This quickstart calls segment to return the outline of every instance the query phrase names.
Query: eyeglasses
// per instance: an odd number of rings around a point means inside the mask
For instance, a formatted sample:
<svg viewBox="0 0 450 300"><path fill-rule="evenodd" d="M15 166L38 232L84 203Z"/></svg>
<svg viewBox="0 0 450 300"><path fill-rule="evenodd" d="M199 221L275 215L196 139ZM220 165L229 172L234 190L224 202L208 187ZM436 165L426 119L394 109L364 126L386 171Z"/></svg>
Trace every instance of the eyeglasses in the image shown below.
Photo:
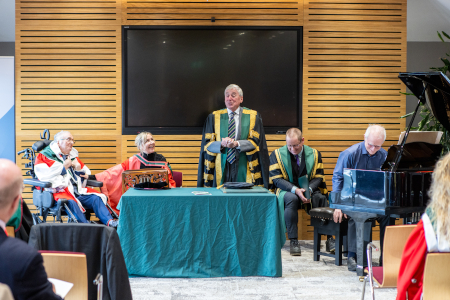
<svg viewBox="0 0 450 300"><path fill-rule="evenodd" d="M369 146L375 148L380 148L383 146L374 145L370 143L368 143Z"/></svg>
<svg viewBox="0 0 450 300"><path fill-rule="evenodd" d="M72 138L65 138L67 139L62 139L68 142L72 142L74 144L77 142Z"/></svg>
<svg viewBox="0 0 450 300"><path fill-rule="evenodd" d="M288 148L297 148L302 144L300 143L296 145L287 145Z"/></svg>

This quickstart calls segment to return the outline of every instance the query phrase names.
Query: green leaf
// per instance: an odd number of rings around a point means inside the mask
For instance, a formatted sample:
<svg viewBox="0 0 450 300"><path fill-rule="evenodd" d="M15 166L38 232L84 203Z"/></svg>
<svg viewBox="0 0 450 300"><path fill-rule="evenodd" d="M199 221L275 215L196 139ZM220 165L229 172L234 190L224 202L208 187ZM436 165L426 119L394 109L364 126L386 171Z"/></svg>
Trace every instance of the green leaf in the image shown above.
<svg viewBox="0 0 450 300"><path fill-rule="evenodd" d="M410 113L404 115L399 118L405 118L410 116L414 114L414 112L410 112Z"/></svg>
<svg viewBox="0 0 450 300"><path fill-rule="evenodd" d="M438 36L443 43L444 41L440 33L438 32L437 31Z"/></svg>
<svg viewBox="0 0 450 300"><path fill-rule="evenodd" d="M448 39L450 39L450 36L446 33L443 31L442 30L442 34Z"/></svg>

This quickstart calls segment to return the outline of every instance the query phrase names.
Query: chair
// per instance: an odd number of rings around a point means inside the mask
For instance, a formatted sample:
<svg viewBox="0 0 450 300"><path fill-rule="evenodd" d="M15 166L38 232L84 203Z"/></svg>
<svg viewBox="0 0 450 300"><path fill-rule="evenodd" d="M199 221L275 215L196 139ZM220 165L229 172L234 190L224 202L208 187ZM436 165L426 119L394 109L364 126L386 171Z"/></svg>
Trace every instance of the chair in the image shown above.
<svg viewBox="0 0 450 300"><path fill-rule="evenodd" d="M378 288L395 288L397 284L398 275L401 261L401 257L407 240L414 229L417 225L397 225L393 226L387 226L384 238L383 266L377 267L372 267L372 249L377 249L373 243L368 243L367 250L368 268L366 268L368 275L364 278L362 294L362 299L364 299L365 289L367 279L369 279L370 283L372 298L374 299L374 288L373 280L377 281Z"/></svg>
<svg viewBox="0 0 450 300"><path fill-rule="evenodd" d="M6 226L6 231L9 237L15 237L15 232L14 227L10 226Z"/></svg>
<svg viewBox="0 0 450 300"><path fill-rule="evenodd" d="M34 170L34 166L36 157L35 153L41 151L51 143L50 138L50 133L47 128L40 136L41 140L36 141L31 147L18 152L18 154L24 153L23 158L30 160L30 162L25 164L25 168L30 168L25 174L31 176L31 179L28 178L24 179L24 184L31 185L33 193L33 203L39 212L32 214L34 225L41 223L45 223L48 215L53 216L53 221L63 222L61 216L65 213L68 217L68 222L72 222L77 223L75 216L70 210L67 205L67 199L60 199L59 201L55 201L52 193L44 190L46 188L51 188L52 186L50 182L44 182L39 180L36 176ZM87 185L94 187L102 187L104 183L94 180L87 180ZM110 206L106 204L113 217L118 218L117 214L112 210ZM89 220L91 212L87 211L86 215L88 220Z"/></svg>
<svg viewBox="0 0 450 300"><path fill-rule="evenodd" d="M5 300L14 300L14 298L10 289L8 285L1 283L0 284L0 299Z"/></svg>
<svg viewBox="0 0 450 300"><path fill-rule="evenodd" d="M426 258L423 281L423 290L422 299L426 300L437 299L450 299L450 272L447 271L450 269L450 253L428 253Z"/></svg>
<svg viewBox="0 0 450 300"><path fill-rule="evenodd" d="M97 288L93 283L99 273L102 274L104 281L102 292L103 292L103 300L114 299L128 300L132 298L130 285L127 271L117 231L113 228L102 225L78 223L51 223L49 222L32 226L30 234L29 245L37 250L80 252L85 254L88 265L87 271L88 285L88 299L95 299L97 296Z"/></svg>
<svg viewBox="0 0 450 300"><path fill-rule="evenodd" d="M182 172L173 171L172 173L174 181L176 182L176 187L182 187Z"/></svg>
<svg viewBox="0 0 450 300"><path fill-rule="evenodd" d="M66 252L39 251L43 258L43 264L48 277L65 281L75 284L64 299L69 300L88 300L88 276L86 256L84 253Z"/></svg>
<svg viewBox="0 0 450 300"><path fill-rule="evenodd" d="M347 235L348 223L346 219L339 223L334 223L333 217L334 209L327 207L318 207L310 210L311 224L314 228L314 255L313 257L314 261L320 261L320 255L322 255L336 258L335 259L335 265L339 266L342 265L342 250L343 240ZM331 235L335 236L335 253L333 254L324 252L320 252L320 243L322 235Z"/></svg>

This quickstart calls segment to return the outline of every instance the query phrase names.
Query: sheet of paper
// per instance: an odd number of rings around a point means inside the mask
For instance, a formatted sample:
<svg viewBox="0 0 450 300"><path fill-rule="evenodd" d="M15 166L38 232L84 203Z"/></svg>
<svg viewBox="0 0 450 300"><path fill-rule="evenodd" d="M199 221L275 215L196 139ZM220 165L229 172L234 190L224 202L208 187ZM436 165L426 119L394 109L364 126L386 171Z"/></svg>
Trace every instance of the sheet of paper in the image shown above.
<svg viewBox="0 0 450 300"><path fill-rule="evenodd" d="M211 195L211 193L204 191L193 191L192 193L195 195Z"/></svg>
<svg viewBox="0 0 450 300"><path fill-rule="evenodd" d="M53 278L48 278L49 281L55 286L56 294L63 298L66 296L73 286L75 284L68 282Z"/></svg>

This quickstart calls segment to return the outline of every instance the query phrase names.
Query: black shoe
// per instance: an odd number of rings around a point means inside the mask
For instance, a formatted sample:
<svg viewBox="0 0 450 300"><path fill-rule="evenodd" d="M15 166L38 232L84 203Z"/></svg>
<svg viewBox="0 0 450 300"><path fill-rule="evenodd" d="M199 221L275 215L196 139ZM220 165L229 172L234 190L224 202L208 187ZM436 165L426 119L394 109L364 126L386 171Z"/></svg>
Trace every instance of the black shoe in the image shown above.
<svg viewBox="0 0 450 300"><path fill-rule="evenodd" d="M356 261L355 257L349 257L347 261L348 271L356 271L357 264Z"/></svg>
<svg viewBox="0 0 450 300"><path fill-rule="evenodd" d="M331 237L329 238L328 238L325 245L326 245L326 251L332 253L336 252L335 251L335 239Z"/></svg>
<svg viewBox="0 0 450 300"><path fill-rule="evenodd" d="M290 255L293 256L301 256L301 249L299 243L297 239L291 239L290 242Z"/></svg>
<svg viewBox="0 0 450 300"><path fill-rule="evenodd" d="M117 228L119 223L119 220L117 219L113 219L109 221L107 225L108 226L113 228Z"/></svg>

